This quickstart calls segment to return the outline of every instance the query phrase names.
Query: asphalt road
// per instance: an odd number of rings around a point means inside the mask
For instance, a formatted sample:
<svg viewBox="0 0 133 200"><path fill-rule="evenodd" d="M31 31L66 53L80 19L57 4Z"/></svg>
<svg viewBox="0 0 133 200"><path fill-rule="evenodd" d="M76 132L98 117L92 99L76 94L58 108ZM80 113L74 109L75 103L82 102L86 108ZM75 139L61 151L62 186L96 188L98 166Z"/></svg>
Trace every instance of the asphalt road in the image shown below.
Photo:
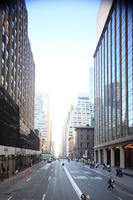
<svg viewBox="0 0 133 200"><path fill-rule="evenodd" d="M102 176L98 174L92 169L91 169L86 165L82 163L78 163L74 162L68 163L66 161L65 165L69 172L80 189L83 193L88 194L91 196L92 200L132 200L133 198L133 193L125 188L121 187L116 184L114 190L110 189L107 188L107 182L108 180Z"/></svg>
<svg viewBox="0 0 133 200"><path fill-rule="evenodd" d="M128 192L120 187L116 186L114 190L107 189L107 181L102 177L91 169L90 169L85 165L81 163L77 163L73 161L69 162L65 161L65 165L66 166L62 167L62 161L56 161L50 164L40 163L33 168L32 174L29 175L26 171L26 176L23 180L20 173L17 177L12 178L10 181L6 181L0 185L0 200L79 200L82 192L91 196L93 200L129 200L133 199L133 195Z"/></svg>

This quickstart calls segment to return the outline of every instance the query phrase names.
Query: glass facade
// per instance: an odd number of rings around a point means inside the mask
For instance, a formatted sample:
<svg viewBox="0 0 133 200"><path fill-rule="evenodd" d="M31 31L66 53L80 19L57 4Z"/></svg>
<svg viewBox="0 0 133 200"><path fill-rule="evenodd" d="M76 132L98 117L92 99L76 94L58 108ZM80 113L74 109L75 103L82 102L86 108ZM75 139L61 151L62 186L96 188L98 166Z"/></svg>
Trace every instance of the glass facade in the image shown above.
<svg viewBox="0 0 133 200"><path fill-rule="evenodd" d="M127 2L125 6L125 1L115 1L110 12L110 13L94 55L95 75L95 113L95 146L97 145L124 137L128 135L133 135L133 8Z"/></svg>

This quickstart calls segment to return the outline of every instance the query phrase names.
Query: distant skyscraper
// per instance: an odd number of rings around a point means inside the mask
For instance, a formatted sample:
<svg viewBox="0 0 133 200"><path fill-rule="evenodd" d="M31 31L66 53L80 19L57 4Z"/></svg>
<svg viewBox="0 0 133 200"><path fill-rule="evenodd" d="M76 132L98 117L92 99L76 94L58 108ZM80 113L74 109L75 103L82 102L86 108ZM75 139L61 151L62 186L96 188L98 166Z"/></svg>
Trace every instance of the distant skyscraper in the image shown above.
<svg viewBox="0 0 133 200"><path fill-rule="evenodd" d="M91 100L94 100L94 68L90 67L89 70L89 96Z"/></svg>
<svg viewBox="0 0 133 200"><path fill-rule="evenodd" d="M89 94L79 94L77 100L77 104L73 106L72 105L68 114L66 129L66 151L68 156L69 150L69 137L71 137L73 132L76 127L83 127L87 125L93 126L94 124L94 104L90 101Z"/></svg>
<svg viewBox="0 0 133 200"><path fill-rule="evenodd" d="M35 96L35 129L39 129L42 135L42 139L45 139L46 143L46 149L49 150L50 150L50 145L49 136L50 132L49 127L49 120L48 115L49 117L48 110L50 108L46 108L49 106L48 101L46 101L47 97L48 96L44 95L40 92L36 91Z"/></svg>

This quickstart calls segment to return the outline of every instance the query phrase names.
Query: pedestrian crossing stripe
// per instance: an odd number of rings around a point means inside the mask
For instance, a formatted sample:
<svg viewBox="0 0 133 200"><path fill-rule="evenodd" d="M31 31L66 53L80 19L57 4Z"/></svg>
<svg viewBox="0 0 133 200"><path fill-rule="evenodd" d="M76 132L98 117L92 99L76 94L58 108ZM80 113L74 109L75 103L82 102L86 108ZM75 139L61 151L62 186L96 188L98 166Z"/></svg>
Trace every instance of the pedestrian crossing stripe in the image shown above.
<svg viewBox="0 0 133 200"><path fill-rule="evenodd" d="M73 176L74 179L84 179L88 180L89 179L85 176Z"/></svg>

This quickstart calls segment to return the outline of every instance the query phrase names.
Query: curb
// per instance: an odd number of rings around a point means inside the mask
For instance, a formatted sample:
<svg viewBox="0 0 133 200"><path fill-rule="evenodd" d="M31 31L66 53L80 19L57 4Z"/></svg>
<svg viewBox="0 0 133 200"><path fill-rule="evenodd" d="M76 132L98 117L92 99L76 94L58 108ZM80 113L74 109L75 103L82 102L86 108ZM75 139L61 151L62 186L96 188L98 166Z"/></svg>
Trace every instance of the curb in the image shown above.
<svg viewBox="0 0 133 200"><path fill-rule="evenodd" d="M125 175L131 177L133 177L133 174L128 173L124 172L122 173Z"/></svg>

